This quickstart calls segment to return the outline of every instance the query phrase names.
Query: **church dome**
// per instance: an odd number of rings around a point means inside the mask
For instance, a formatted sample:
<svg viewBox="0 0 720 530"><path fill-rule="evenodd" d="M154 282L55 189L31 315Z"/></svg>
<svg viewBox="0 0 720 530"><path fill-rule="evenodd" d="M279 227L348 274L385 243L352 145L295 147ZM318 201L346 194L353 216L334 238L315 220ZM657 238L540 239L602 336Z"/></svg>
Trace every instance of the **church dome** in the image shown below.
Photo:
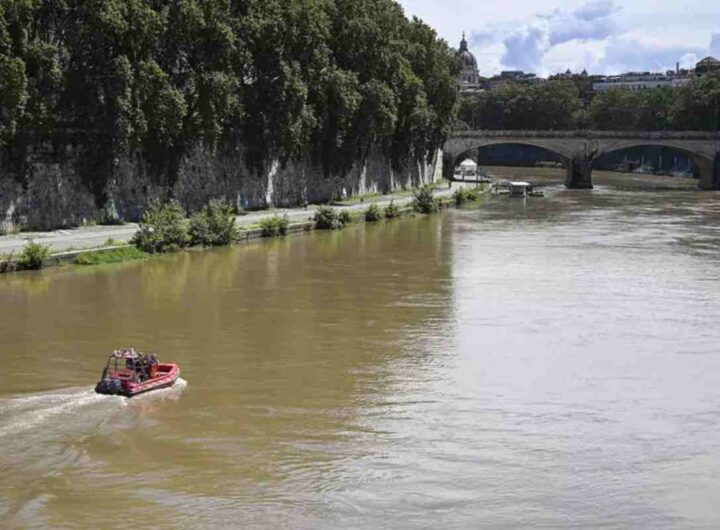
<svg viewBox="0 0 720 530"><path fill-rule="evenodd" d="M463 33L463 37L460 44L460 48L458 54L464 68L468 68L477 69L477 61L474 55L469 51L467 42Z"/></svg>

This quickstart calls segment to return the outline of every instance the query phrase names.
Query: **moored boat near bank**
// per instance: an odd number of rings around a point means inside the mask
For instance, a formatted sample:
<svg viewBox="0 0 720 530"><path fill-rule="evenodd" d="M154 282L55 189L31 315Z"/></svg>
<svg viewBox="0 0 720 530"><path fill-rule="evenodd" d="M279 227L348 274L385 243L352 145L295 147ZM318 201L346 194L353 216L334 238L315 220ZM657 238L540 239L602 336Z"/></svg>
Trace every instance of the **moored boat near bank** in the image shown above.
<svg viewBox="0 0 720 530"><path fill-rule="evenodd" d="M523 181L503 181L495 184L492 190L495 195L507 195L511 197L527 198L528 197L544 197L544 192L539 190L535 190L531 183Z"/></svg>

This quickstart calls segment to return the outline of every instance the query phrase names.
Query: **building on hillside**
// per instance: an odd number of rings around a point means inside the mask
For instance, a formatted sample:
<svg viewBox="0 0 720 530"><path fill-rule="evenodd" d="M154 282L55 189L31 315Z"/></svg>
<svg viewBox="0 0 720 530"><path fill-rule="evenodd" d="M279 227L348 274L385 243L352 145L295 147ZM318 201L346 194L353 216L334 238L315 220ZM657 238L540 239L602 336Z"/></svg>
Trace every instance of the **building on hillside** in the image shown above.
<svg viewBox="0 0 720 530"><path fill-rule="evenodd" d="M667 87L672 88L678 88L690 82L692 76L686 71L680 71L679 68L674 72L670 71L666 73L632 72L615 76L609 76L601 79L593 83L593 90L597 93L603 93L616 88L623 88L635 91L663 89Z"/></svg>
<svg viewBox="0 0 720 530"><path fill-rule="evenodd" d="M502 71L500 74L493 77L488 80L488 88L493 89L497 88L505 84L515 83L524 84L532 84L542 82L543 79L532 73L527 73L517 70L519 71Z"/></svg>
<svg viewBox="0 0 720 530"><path fill-rule="evenodd" d="M699 76L703 75L707 73L720 72L720 61L713 57L706 57L697 63L695 70L696 75Z"/></svg>
<svg viewBox="0 0 720 530"><path fill-rule="evenodd" d="M481 91L485 88L480 77L477 61L474 55L469 51L467 43L464 32L460 43L460 47L458 52L458 56L461 62L461 71L458 80L461 93L469 93Z"/></svg>
<svg viewBox="0 0 720 530"><path fill-rule="evenodd" d="M588 71L584 69L580 74L573 73L569 68L565 71L567 72L555 74L549 77L550 80L565 79L574 80L578 78L585 78L589 77Z"/></svg>

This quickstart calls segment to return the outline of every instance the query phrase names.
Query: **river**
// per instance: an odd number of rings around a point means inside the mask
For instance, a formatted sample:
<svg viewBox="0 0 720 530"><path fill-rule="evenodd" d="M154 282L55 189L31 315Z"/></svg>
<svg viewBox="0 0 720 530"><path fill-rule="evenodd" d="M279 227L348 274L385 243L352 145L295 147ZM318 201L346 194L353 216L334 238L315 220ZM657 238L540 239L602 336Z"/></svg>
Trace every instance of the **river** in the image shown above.
<svg viewBox="0 0 720 530"><path fill-rule="evenodd" d="M432 216L260 242L220 251L192 252L144 262L84 269L68 268L0 276L0 527L123 528L132 525L166 528L718 528L720 489L720 198L718 194L676 190L625 190L602 184L593 191L570 191L551 183L544 199L489 198L485 204ZM127 344L181 363L183 381L170 389L130 400L92 393L107 352Z"/></svg>

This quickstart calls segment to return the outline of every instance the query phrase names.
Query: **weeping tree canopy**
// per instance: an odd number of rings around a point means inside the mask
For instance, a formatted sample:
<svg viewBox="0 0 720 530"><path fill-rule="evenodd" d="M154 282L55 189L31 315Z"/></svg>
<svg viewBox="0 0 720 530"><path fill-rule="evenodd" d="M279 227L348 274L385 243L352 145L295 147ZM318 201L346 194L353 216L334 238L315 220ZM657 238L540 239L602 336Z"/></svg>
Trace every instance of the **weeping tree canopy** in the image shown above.
<svg viewBox="0 0 720 530"><path fill-rule="evenodd" d="M330 174L343 171L374 148L382 149L397 169L440 146L453 125L458 65L450 47L419 19L407 20L398 2L387 0L0 0L0 148L12 153L11 159L22 162L27 147L42 141L75 141L96 147L96 162L86 181L98 197L105 188L108 171L118 156L137 150L144 152L159 178L172 182L179 158L199 144L211 151L242 144L250 167L259 170L271 159L290 160L309 158Z"/></svg>

